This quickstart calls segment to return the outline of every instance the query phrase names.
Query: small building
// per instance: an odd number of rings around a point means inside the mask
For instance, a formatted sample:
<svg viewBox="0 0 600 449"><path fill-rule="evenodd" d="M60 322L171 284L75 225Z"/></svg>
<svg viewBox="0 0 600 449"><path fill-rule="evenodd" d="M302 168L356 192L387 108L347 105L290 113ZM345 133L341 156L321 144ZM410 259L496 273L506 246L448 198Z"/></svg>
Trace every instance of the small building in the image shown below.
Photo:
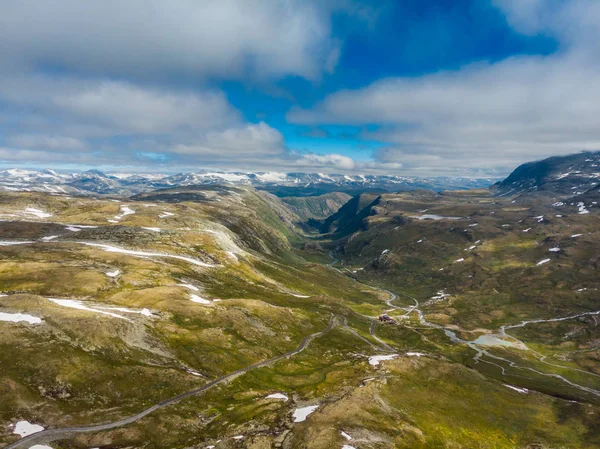
<svg viewBox="0 0 600 449"><path fill-rule="evenodd" d="M397 324L395 320L388 315L387 314L383 314L378 317L379 321L389 324Z"/></svg>

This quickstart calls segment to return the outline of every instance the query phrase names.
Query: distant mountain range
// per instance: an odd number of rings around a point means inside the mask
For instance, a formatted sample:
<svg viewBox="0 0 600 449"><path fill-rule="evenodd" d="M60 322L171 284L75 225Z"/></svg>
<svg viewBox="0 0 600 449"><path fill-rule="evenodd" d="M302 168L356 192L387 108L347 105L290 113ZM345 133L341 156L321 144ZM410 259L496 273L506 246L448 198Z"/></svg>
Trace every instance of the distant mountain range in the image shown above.
<svg viewBox="0 0 600 449"><path fill-rule="evenodd" d="M301 196L318 195L331 192L343 192L354 194L367 191L386 192L426 189L440 191L449 189L456 190L488 187L497 180L490 178L464 178L434 177L427 178L398 176L352 175L313 173L245 172L226 172L205 170L193 173L181 173L174 175L116 173L106 174L97 170L63 173L48 169L42 170L26 170L16 168L0 171L0 190L11 191L39 191L60 194L81 194L132 195L159 189L181 186L223 184L252 186L262 190L266 190L279 196Z"/></svg>

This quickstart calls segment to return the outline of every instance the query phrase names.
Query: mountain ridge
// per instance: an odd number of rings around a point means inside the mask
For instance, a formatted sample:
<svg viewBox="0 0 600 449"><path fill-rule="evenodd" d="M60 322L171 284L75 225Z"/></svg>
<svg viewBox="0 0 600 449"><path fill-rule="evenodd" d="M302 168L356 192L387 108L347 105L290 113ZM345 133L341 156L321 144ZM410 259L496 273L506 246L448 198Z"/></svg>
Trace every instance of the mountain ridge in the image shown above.
<svg viewBox="0 0 600 449"><path fill-rule="evenodd" d="M106 174L98 170L90 170L83 172L75 172L59 173L52 170L26 170L15 168L0 171L0 190L9 191L38 191L51 193L123 195L128 196L160 189L181 186L222 184L250 186L273 193L280 197L293 196L314 196L332 192L343 192L353 195L366 191L375 191L379 192L413 190L425 188L434 190L459 189L487 187L496 180L491 178L455 178L415 177L384 175L353 175L292 172L288 173L270 172L231 172L204 170L195 173L185 172L172 175L120 173Z"/></svg>
<svg viewBox="0 0 600 449"><path fill-rule="evenodd" d="M513 195L536 192L546 192L569 196L580 195L597 186L600 182L600 152L583 152L564 156L555 156L541 160L529 162L519 166L507 177L492 186L492 191L498 195Z"/></svg>

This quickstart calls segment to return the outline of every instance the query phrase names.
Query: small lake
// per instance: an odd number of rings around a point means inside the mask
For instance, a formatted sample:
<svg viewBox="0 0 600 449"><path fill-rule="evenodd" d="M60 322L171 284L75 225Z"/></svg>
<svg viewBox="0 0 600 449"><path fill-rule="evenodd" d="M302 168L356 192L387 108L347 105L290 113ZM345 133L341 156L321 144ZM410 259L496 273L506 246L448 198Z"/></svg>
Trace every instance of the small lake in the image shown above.
<svg viewBox="0 0 600 449"><path fill-rule="evenodd" d="M511 347L519 348L523 347L519 343L503 339L493 335L481 335L475 340L471 343L478 345L489 346L504 346Z"/></svg>
<svg viewBox="0 0 600 449"><path fill-rule="evenodd" d="M445 334L454 342L458 343L478 345L479 346L499 346L510 347L518 349L527 349L521 342L508 340L504 339L499 336L495 335L481 335L476 339L472 341L464 340L459 338L452 330L444 329Z"/></svg>

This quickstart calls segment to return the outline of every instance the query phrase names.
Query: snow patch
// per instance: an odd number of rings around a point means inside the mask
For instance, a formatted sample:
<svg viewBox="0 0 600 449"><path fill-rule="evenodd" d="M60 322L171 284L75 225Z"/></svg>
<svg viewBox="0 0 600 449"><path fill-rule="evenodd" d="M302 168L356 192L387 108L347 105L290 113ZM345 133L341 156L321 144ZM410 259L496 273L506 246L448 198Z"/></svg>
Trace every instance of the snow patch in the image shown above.
<svg viewBox="0 0 600 449"><path fill-rule="evenodd" d="M540 261L535 265L538 266L539 266L547 263L552 259L546 258L548 259L544 259Z"/></svg>
<svg viewBox="0 0 600 449"><path fill-rule="evenodd" d="M70 308L106 315L121 319L128 321L132 321L127 318L117 314L92 308L85 305L80 301L76 300L66 299L46 298L50 301L60 306Z"/></svg>
<svg viewBox="0 0 600 449"><path fill-rule="evenodd" d="M39 318L28 314L16 313L10 313L0 312L0 321L9 322L26 322L30 324L39 324L43 321Z"/></svg>
<svg viewBox="0 0 600 449"><path fill-rule="evenodd" d="M214 267L214 265L210 264L194 259L182 256L168 254L156 253L145 252L125 249L109 245L93 243L89 242L77 242L81 244L88 246L100 248L108 252L112 252L135 256L144 257L161 257L172 258L185 261L198 266L207 267Z"/></svg>
<svg viewBox="0 0 600 449"><path fill-rule="evenodd" d="M446 298L451 296L451 295L446 293L445 290L441 290L437 292L436 295L432 296L430 299L436 302L439 301L443 300Z"/></svg>
<svg viewBox="0 0 600 449"><path fill-rule="evenodd" d="M54 235L52 236L50 236L42 237L41 240L47 242L55 239L59 237L60 236Z"/></svg>
<svg viewBox="0 0 600 449"><path fill-rule="evenodd" d="M583 202L578 202L580 203L577 203L578 210L578 214L588 214L590 213Z"/></svg>
<svg viewBox="0 0 600 449"><path fill-rule="evenodd" d="M386 355L370 356L368 360L368 361L371 366L379 366L380 362L394 359L399 356L397 355L399 354L393 354L389 355Z"/></svg>
<svg viewBox="0 0 600 449"><path fill-rule="evenodd" d="M190 296L190 300L193 302L203 304L208 305L212 302L197 295L191 294Z"/></svg>
<svg viewBox="0 0 600 449"><path fill-rule="evenodd" d="M288 396L282 393L276 393L266 396L267 399L279 399L287 401L289 399Z"/></svg>
<svg viewBox="0 0 600 449"><path fill-rule="evenodd" d="M313 406L309 406L301 408L298 408L293 412L294 422L302 422L306 420L308 416L314 412L314 411L320 406L317 405Z"/></svg>
<svg viewBox="0 0 600 449"><path fill-rule="evenodd" d="M32 241L0 241L0 246L8 246L17 245L28 244L35 243Z"/></svg>
<svg viewBox="0 0 600 449"><path fill-rule="evenodd" d="M120 216L121 217L128 215L135 214L135 211L128 207L129 206L120 206L121 213Z"/></svg>
<svg viewBox="0 0 600 449"><path fill-rule="evenodd" d="M20 435L21 437L25 437L29 435L43 431L45 429L41 425L33 424L27 421L18 421L15 426L12 433Z"/></svg>
<svg viewBox="0 0 600 449"><path fill-rule="evenodd" d="M52 217L52 214L43 211L35 208L26 208L24 211L25 214L28 214L33 215L39 218L47 218Z"/></svg>
<svg viewBox="0 0 600 449"><path fill-rule="evenodd" d="M508 384L504 384L504 386L518 392L522 394L528 394L529 390L525 388L521 388L513 386Z"/></svg>
<svg viewBox="0 0 600 449"><path fill-rule="evenodd" d="M559 252L561 249L558 247L554 247L552 248L551 248L547 251L552 252Z"/></svg>
<svg viewBox="0 0 600 449"><path fill-rule="evenodd" d="M153 316L152 312L148 309L144 308L140 310L136 310L120 307L100 307L97 309L106 310L113 310L123 312L123 313L140 314L147 317L151 317Z"/></svg>

